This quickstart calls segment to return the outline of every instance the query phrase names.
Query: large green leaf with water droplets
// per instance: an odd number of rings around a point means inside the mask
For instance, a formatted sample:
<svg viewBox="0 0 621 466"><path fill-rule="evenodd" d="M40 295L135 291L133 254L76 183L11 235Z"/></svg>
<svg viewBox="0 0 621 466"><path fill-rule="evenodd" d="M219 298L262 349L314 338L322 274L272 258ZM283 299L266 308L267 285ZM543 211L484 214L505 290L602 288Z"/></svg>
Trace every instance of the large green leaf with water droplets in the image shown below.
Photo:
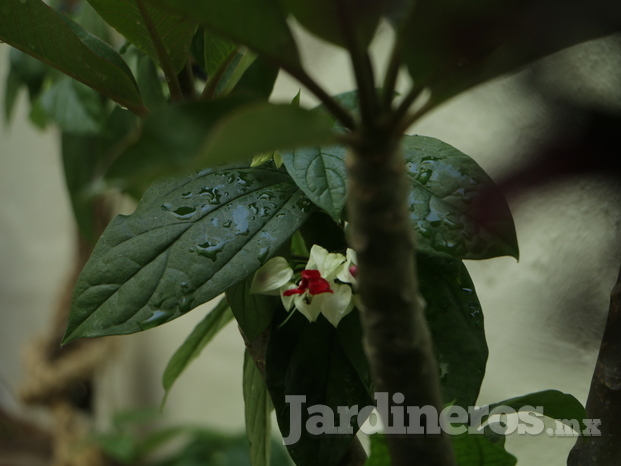
<svg viewBox="0 0 621 466"><path fill-rule="evenodd" d="M286 21L286 14L283 10L278 0L212 0L196 2L191 2L184 0L153 0L153 3L165 6L202 24L216 33L236 43L243 44L273 62L296 69L301 67L297 48Z"/></svg>
<svg viewBox="0 0 621 466"><path fill-rule="evenodd" d="M477 399L485 371L488 354L482 310L471 279L465 266L461 261L451 260L418 254L417 265L421 293L426 302L426 317L432 336L439 370L443 402L455 404L464 407L473 406Z"/></svg>
<svg viewBox="0 0 621 466"><path fill-rule="evenodd" d="M5 42L40 60L56 68L75 79L99 91L113 100L137 113L142 114L146 111L142 103L136 83L128 67L122 59L109 45L87 32L66 16L57 12L39 0L0 0L0 41Z"/></svg>
<svg viewBox="0 0 621 466"><path fill-rule="evenodd" d="M312 205L286 173L265 169L231 168L203 171L188 177L162 180L147 191L133 214L117 216L105 231L77 281L67 330L64 343L83 337L133 333L163 324L214 298L258 269L304 222L312 209Z"/></svg>
<svg viewBox="0 0 621 466"><path fill-rule="evenodd" d="M420 252L448 258L483 259L508 255L517 258L519 254L515 229L511 213L504 197L491 179L473 159L451 146L434 138L422 136L405 136L401 146L405 159L408 172L413 187L409 200L411 219L417 235L417 247Z"/></svg>
<svg viewBox="0 0 621 466"><path fill-rule="evenodd" d="M146 20L141 13L136 0L89 0L89 2L102 17L113 27L135 45L146 53L159 64L159 57L146 25ZM179 72L185 65L196 26L194 22L177 14L172 13L158 5L154 5L150 0L143 0L150 20L153 24L175 71Z"/></svg>

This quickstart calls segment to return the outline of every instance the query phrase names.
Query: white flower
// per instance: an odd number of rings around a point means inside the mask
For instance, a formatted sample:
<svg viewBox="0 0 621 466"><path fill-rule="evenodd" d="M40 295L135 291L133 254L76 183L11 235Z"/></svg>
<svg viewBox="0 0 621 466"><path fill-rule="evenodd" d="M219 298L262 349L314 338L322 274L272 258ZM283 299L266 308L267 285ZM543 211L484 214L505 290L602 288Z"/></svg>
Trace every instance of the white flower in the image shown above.
<svg viewBox="0 0 621 466"><path fill-rule="evenodd" d="M297 284L292 281L294 273L283 257L274 257L256 272L252 283L250 292L259 294L280 295L284 306L289 311L294 305L309 321L314 322L321 313L336 327L342 318L354 309L354 297L352 288L356 283L355 275L356 265L355 251L347 249L346 256L336 253L330 253L320 246L315 245L311 248L309 260L305 268L301 273L301 279Z"/></svg>

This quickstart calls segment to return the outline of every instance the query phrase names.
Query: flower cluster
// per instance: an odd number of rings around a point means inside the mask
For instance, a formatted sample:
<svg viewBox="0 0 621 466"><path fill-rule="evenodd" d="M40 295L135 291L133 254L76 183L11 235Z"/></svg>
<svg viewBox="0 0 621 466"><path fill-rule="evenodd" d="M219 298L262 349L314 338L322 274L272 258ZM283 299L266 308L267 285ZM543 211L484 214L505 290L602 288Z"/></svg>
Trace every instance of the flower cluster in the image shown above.
<svg viewBox="0 0 621 466"><path fill-rule="evenodd" d="M280 295L284 307L289 311L294 305L309 321L314 322L322 313L335 328L342 318L354 309L354 296L352 287L356 285L356 258L353 250L347 249L346 256L336 253L330 253L320 246L314 245L311 249L308 263L301 273L300 279L297 283L293 282L294 271L283 257L275 257L271 259L258 270L254 277L250 292L259 294Z"/></svg>

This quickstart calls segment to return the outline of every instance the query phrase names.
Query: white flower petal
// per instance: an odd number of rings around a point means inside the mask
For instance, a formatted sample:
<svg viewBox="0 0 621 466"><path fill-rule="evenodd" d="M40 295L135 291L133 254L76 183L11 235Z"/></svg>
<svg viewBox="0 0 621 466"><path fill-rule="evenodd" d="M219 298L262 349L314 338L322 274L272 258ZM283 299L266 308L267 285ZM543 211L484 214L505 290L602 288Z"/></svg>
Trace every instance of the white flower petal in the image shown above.
<svg viewBox="0 0 621 466"><path fill-rule="evenodd" d="M282 257L274 257L266 263L256 272L251 285L250 294L267 294L278 295L282 286L289 282L293 275L293 271L289 266L286 260Z"/></svg>
<svg viewBox="0 0 621 466"><path fill-rule="evenodd" d="M322 297L330 293L325 293L313 296L301 295L296 295L294 299L295 305L298 310L311 322L315 322L321 312L321 304L323 300ZM309 299L311 303L307 303L307 299Z"/></svg>
<svg viewBox="0 0 621 466"><path fill-rule="evenodd" d="M332 287L334 293L326 293L316 296L326 296L322 301L318 303L321 307L321 312L327 319L330 323L336 327L342 318L350 312L353 308L353 295L351 289L348 285L344 285L334 284Z"/></svg>
<svg viewBox="0 0 621 466"><path fill-rule="evenodd" d="M284 296L284 292L290 289L298 288L293 282L289 282L281 287L280 290L281 300L284 307L287 311L290 311L294 304L294 298L299 295Z"/></svg>
<svg viewBox="0 0 621 466"><path fill-rule="evenodd" d="M319 270L320 265L322 268L326 257L328 255L328 251L322 247L316 244L314 244L311 249L309 255L309 260L306 266L306 270Z"/></svg>
<svg viewBox="0 0 621 466"><path fill-rule="evenodd" d="M350 267L357 264L356 252L349 248L347 250L347 259L343 265L339 268L337 272L336 277L339 281L346 283L351 283L355 285L357 284L356 278L352 275L350 271Z"/></svg>

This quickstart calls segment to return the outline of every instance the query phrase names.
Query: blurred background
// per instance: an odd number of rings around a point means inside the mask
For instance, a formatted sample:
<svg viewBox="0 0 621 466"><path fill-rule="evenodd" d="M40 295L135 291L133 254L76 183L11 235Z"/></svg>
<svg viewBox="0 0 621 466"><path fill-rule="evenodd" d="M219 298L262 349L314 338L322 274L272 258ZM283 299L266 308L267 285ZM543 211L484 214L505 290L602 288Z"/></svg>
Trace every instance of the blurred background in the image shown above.
<svg viewBox="0 0 621 466"><path fill-rule="evenodd" d="M551 56L512 76L484 84L444 104L411 128L409 132L439 138L474 158L505 191L514 216L520 248L520 261L509 258L467 263L484 310L490 355L479 404L485 404L549 388L571 393L585 403L607 312L609 297L621 260L621 193L616 165L619 151L610 148L621 128L617 120L621 107L621 37L615 36L583 44ZM29 376L25 356L37 338L52 325L53 314L72 270L75 254L75 228L63 178L57 130L37 130L28 120L27 94L21 91L10 125L0 119L0 409L44 427L50 425L49 414L21 403L19 395ZM168 359L209 309L209 303L164 326L140 334L111 338L103 365L96 375L96 392L91 396L99 432L110 430L114 414L139 408L158 408L163 396L161 377ZM241 381L244 345L235 325L228 325L176 383L161 414L153 414L149 421L165 425L198 425L233 435L244 432L244 412ZM354 88L345 54L298 31L299 42L311 74L334 94ZM523 465L563 465L575 439L543 435L532 437L509 437L507 447ZM272 99L289 102L300 87L284 73L280 74ZM373 44L376 63L381 70L387 57L391 31L384 27ZM8 67L9 45L0 45L0 102ZM302 105L311 106L317 103L302 88ZM131 213L131 203L119 202L118 209Z"/></svg>

